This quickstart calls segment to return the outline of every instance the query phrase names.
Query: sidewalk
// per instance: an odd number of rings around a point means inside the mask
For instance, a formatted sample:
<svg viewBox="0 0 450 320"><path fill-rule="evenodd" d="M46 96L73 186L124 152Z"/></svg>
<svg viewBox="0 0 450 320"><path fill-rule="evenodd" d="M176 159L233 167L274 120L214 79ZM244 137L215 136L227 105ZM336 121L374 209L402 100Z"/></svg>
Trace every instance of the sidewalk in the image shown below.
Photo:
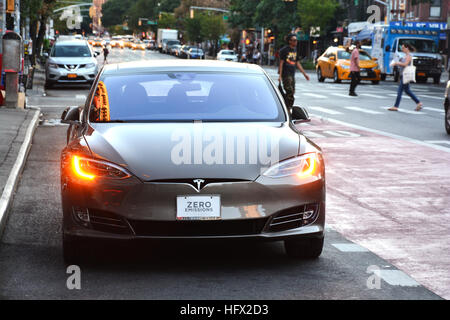
<svg viewBox="0 0 450 320"><path fill-rule="evenodd" d="M15 189L20 179L20 176L26 161L31 144L33 135L39 121L40 110L32 109L9 109L4 107L0 107L0 201L0 239L6 222L8 210L13 198ZM41 83L42 72L36 72L32 90L27 91L27 95L38 95L43 93L43 88Z"/></svg>

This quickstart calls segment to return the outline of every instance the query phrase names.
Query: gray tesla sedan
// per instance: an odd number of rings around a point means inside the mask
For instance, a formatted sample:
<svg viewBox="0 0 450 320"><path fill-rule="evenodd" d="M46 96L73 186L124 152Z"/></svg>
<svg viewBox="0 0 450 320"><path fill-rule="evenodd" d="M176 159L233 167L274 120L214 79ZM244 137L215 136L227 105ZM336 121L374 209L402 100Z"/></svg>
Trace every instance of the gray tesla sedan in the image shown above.
<svg viewBox="0 0 450 320"><path fill-rule="evenodd" d="M325 169L321 149L296 129L295 123L309 120L306 110L296 106L289 113L278 89L262 68L256 65L214 61L163 60L106 65L99 73L84 106L65 109L61 121L70 124L67 133L67 145L61 153L61 185L63 216L63 249L66 262L73 262L83 255L83 247L79 244L96 239L132 240L156 238L163 239L229 239L233 238L284 241L287 254L292 257L315 258L322 253L325 217Z"/></svg>

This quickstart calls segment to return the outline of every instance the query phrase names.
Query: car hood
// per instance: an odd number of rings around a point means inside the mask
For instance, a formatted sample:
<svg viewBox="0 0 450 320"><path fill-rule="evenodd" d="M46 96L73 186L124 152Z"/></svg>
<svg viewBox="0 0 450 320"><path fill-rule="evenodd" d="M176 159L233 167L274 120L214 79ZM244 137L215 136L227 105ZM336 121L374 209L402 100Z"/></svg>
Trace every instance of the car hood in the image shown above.
<svg viewBox="0 0 450 320"><path fill-rule="evenodd" d="M143 181L203 178L254 180L263 172L272 165L280 161L298 155L300 135L284 123L126 123L93 123L84 136L92 153L93 157L106 160L121 165Z"/></svg>
<svg viewBox="0 0 450 320"><path fill-rule="evenodd" d="M97 60L93 57L50 57L48 60L49 63L62 64L80 64L97 63Z"/></svg>

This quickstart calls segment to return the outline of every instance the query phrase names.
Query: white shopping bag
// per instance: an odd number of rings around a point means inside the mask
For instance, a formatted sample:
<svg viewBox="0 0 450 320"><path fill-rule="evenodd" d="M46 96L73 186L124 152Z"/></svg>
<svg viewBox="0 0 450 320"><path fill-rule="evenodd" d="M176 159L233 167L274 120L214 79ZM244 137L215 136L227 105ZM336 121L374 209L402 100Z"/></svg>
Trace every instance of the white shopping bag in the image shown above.
<svg viewBox="0 0 450 320"><path fill-rule="evenodd" d="M416 73L416 67L412 65L408 65L410 66L405 67L403 71L403 83L406 84L410 83L411 82L416 82L416 77L415 79Z"/></svg>

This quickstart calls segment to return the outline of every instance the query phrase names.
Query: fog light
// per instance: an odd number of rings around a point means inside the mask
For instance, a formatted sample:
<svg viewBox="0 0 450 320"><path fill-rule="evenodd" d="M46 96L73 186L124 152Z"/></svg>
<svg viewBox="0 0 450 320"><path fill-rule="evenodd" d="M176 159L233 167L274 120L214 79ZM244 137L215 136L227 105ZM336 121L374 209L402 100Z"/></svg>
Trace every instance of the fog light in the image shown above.
<svg viewBox="0 0 450 320"><path fill-rule="evenodd" d="M303 219L305 220L309 219L315 214L315 210L307 210L309 211L305 211L303 214Z"/></svg>
<svg viewBox="0 0 450 320"><path fill-rule="evenodd" d="M88 226L90 222L89 212L87 208L75 207L73 207L73 213L76 219L83 224L83 225Z"/></svg>

